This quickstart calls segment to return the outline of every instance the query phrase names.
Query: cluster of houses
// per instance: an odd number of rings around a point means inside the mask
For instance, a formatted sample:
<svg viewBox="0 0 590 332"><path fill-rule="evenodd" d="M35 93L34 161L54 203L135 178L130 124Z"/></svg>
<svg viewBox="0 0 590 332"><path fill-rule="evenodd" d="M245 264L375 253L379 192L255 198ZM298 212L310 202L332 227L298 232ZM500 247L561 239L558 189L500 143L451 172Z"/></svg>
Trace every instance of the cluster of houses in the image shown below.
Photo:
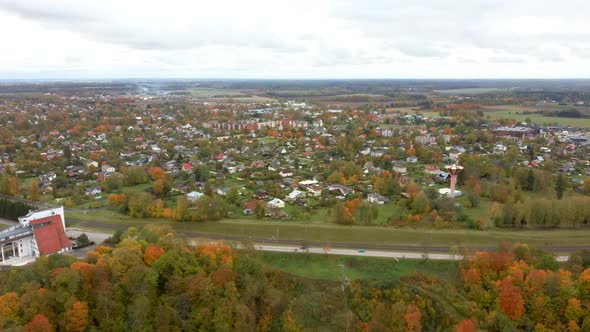
<svg viewBox="0 0 590 332"><path fill-rule="evenodd" d="M254 182L253 194L242 199L243 213L252 214L261 201L272 211L284 210L287 205L305 205L307 200L329 195L342 201L359 194L370 203L387 204L394 197L385 197L368 186L356 186L331 183L322 175L332 162L345 159L335 151L338 144L349 137L361 143L355 148L353 162L359 162L365 182L384 171L395 173L402 186L417 178L428 178L435 183L444 184L450 179L443 165L459 162L462 154L506 155L515 147L521 155L526 155L529 143L536 139L544 139L546 143L535 152L535 157L522 163L526 166L541 167L548 158L558 160L557 170L566 174L573 174L582 170L589 172L587 157L575 154L590 145L590 135L587 130L552 126L543 127L521 124L510 127L486 124L474 129L491 136L495 141L491 143L480 140L466 143L461 135L450 131L434 130L423 124L432 121L450 121L452 117L428 117L420 113L410 114L322 108L298 101L272 104L207 102L166 97L151 97L127 96L122 107L124 111L114 126L103 122L82 130L77 124L91 123L85 116L101 109L101 104L121 102L120 97L102 95L89 98L62 97L62 102L68 106L78 123L25 136L14 136L14 145L34 150L44 167L36 166L28 160L19 160L20 154L3 153L0 159L0 170L11 167L22 177L36 176L43 192L51 191L58 177L64 177L71 183L84 188L84 195L91 199L102 194L109 178L129 168L158 166L175 179L174 191L187 195L190 202L198 201L203 195L203 184L192 176L196 168L207 164L210 179L214 179L214 193L226 197L229 185L243 187L249 182ZM17 109L29 113L32 125L50 121L49 112L60 108L56 105L24 103ZM188 117L183 109L187 104L205 109L200 118ZM435 151L441 156L435 159L408 152L416 147ZM280 195L269 193L263 180L270 177L280 186ZM362 120L364 128L353 134L349 123ZM268 136L266 130L276 132ZM288 130L290 137L282 136Z"/></svg>

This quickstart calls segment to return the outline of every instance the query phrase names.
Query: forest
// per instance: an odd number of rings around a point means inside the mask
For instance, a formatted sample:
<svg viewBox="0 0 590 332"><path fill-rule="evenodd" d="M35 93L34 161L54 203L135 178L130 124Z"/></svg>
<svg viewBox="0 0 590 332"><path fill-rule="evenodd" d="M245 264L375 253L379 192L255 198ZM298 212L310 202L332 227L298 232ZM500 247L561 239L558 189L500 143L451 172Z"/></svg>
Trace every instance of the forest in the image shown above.
<svg viewBox="0 0 590 332"><path fill-rule="evenodd" d="M253 249L236 250L224 243L205 243L192 247L163 226L148 226L139 231L133 227L109 241L113 246L98 246L82 260L66 255L53 255L40 258L34 264L0 273L0 328L5 331L302 331L348 330L353 331L513 331L587 331L590 327L590 252L574 254L568 263L559 266L554 257L522 244L507 245L494 252L474 252L458 265L454 277L444 278L413 273L394 280L315 280L290 275L264 265Z"/></svg>

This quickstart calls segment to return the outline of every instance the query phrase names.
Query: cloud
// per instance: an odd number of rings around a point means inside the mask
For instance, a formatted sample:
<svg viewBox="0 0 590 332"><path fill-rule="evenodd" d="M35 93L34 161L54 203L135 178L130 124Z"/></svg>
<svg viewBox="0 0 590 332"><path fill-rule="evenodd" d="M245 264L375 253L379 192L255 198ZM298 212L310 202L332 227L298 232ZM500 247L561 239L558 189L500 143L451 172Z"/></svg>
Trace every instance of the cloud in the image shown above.
<svg viewBox="0 0 590 332"><path fill-rule="evenodd" d="M10 52L0 53L0 77L12 76L16 73L54 75L64 74L134 76L142 75L200 77L210 75L224 77L247 75L254 77L310 76L315 77L473 77L489 76L512 77L525 76L590 77L590 26L586 22L585 13L590 12L590 3L582 0L571 0L562 4L547 0L496 0L480 1L458 0L451 3L438 0L322 0L277 1L273 0L236 1L232 0L200 1L168 0L164 2L152 0L87 0L0 0L0 30L14 32L5 36L3 44Z"/></svg>

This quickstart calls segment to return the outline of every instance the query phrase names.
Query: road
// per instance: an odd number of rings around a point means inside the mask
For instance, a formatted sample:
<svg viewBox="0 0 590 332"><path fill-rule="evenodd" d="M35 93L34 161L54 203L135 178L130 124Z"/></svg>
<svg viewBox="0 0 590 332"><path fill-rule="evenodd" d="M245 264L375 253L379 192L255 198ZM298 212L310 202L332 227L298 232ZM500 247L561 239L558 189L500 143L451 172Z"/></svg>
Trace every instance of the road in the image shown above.
<svg viewBox="0 0 590 332"><path fill-rule="evenodd" d="M6 219L0 218L0 224L3 224L9 226L14 226L18 224L18 222Z"/></svg>
<svg viewBox="0 0 590 332"><path fill-rule="evenodd" d="M354 256L377 257L399 259L419 259L442 260L462 260L464 256L450 254L438 253L416 252L394 251L370 250L362 249L353 249L331 248L330 249L315 247L310 247L305 249L301 249L296 246L255 245L254 245L255 250L279 252L300 253L325 254L333 255ZM557 256L556 259L561 262L564 262L568 260L569 256L564 255L562 256Z"/></svg>
<svg viewBox="0 0 590 332"><path fill-rule="evenodd" d="M459 255L448 254L450 247L440 246L424 246L420 247L393 245L363 244L353 243L330 243L332 254L341 255L350 255L374 257L406 258L419 259L423 258L448 260L453 259L461 259ZM293 252L302 245L302 240L279 240L268 238L244 238L236 236L226 236L218 234L200 233L175 229L177 234L190 238L196 238L212 240L240 241L247 240L259 245L259 250ZM67 224L74 224L81 227L116 230L118 229L125 230L127 225L116 225L99 222L67 218ZM555 253L567 253L579 251L585 249L590 251L590 246L545 246L543 250ZM305 245L310 248L310 253L325 253L323 249L326 243L314 241L305 241ZM96 243L102 242L109 234L97 232L83 231ZM0 197L31 204L38 206L45 206L44 204L31 202L24 199L1 195ZM468 249L492 251L498 247L472 247ZM0 219L0 223L13 226L14 222ZM558 261L567 261L568 255L557 256ZM86 212L91 210L66 209L66 211ZM102 234L93 240L91 233ZM364 254L356 251L361 248L366 249Z"/></svg>

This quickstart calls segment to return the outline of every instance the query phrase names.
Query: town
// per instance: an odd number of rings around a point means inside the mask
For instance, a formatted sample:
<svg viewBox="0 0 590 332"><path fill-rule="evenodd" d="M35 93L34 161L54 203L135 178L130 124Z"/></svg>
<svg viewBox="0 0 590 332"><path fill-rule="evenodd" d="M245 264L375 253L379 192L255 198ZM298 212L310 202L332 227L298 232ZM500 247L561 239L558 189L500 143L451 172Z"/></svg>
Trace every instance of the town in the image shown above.
<svg viewBox="0 0 590 332"><path fill-rule="evenodd" d="M103 330L188 330L292 331L311 330L378 330L385 326L398 326L400 331L477 331L480 326L490 331L514 330L535 321L540 332L544 326L556 326L560 332L590 325L590 319L581 303L587 303L590 266L587 240L590 235L590 85L567 81L334 81L171 81L148 81L4 83L0 97L0 270L0 328L84 331L91 325ZM550 306L565 315L541 314Z"/></svg>
<svg viewBox="0 0 590 332"><path fill-rule="evenodd" d="M73 211L111 211L137 218L164 218L172 221L271 220L290 222L393 226L429 225L436 228L553 227L586 225L590 216L587 212L566 223L554 217L534 218L525 211L531 197L586 205L585 194L590 193L589 130L584 105L589 103L582 94L572 98L569 92L519 97L516 107L511 91L499 89L483 93L450 94L423 87L405 87L389 98L355 94L305 98L290 98L298 93L278 90L266 93L256 89L218 89L173 85L160 90L135 91L126 85L115 91L99 84L81 95L67 86L59 93L29 93L8 95L0 98L1 133L0 194L33 202L64 207ZM448 165L459 164L466 169L458 175L457 204L450 201ZM524 211L520 216L513 212L516 204ZM74 219L83 219L88 216L73 213Z"/></svg>

